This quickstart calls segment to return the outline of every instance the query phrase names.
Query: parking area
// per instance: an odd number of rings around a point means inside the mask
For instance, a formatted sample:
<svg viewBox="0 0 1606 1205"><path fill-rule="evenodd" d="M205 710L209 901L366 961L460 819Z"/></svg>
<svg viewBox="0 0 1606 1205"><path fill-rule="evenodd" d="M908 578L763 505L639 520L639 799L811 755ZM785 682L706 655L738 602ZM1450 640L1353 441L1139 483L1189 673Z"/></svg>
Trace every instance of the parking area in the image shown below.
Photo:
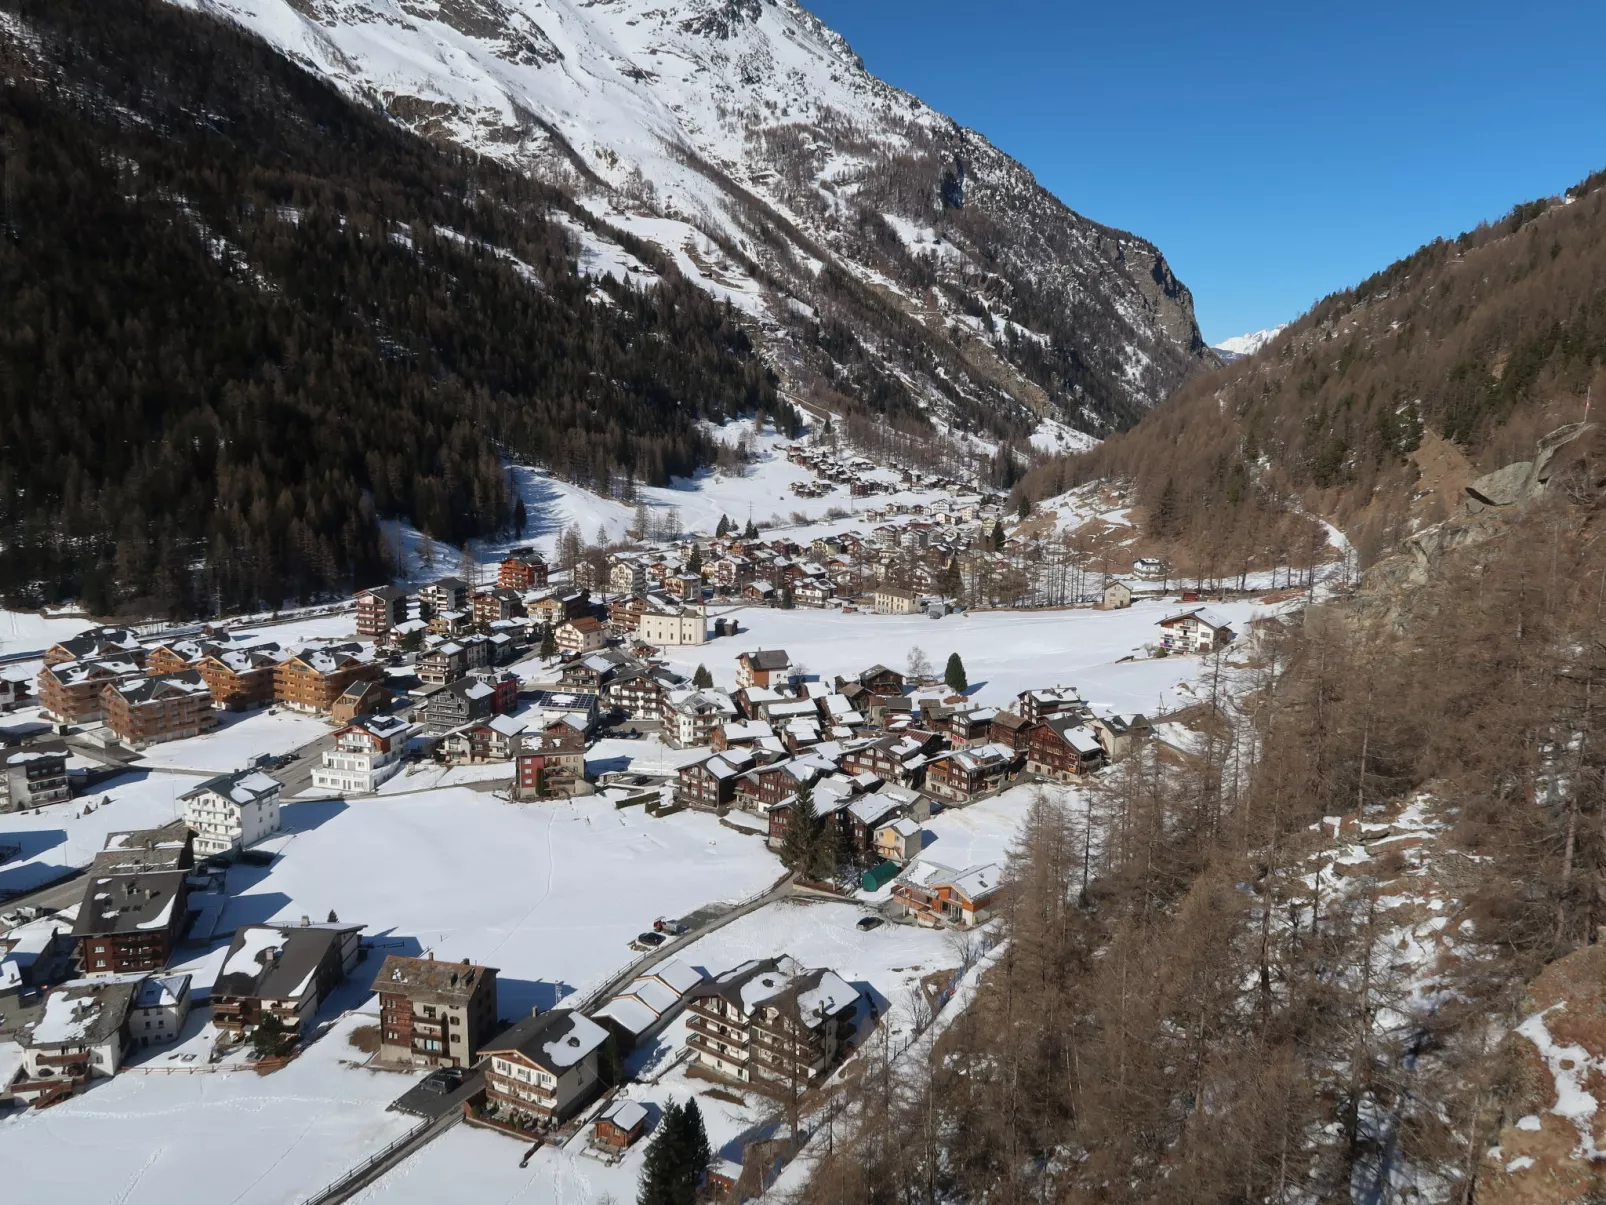
<svg viewBox="0 0 1606 1205"><path fill-rule="evenodd" d="M464 1102L484 1089L484 1071L475 1069L463 1071L460 1083L454 1088L442 1084L444 1077L438 1070L416 1084L392 1103L391 1109L431 1120L439 1118L456 1109L460 1109ZM444 1085L450 1090L441 1090Z"/></svg>

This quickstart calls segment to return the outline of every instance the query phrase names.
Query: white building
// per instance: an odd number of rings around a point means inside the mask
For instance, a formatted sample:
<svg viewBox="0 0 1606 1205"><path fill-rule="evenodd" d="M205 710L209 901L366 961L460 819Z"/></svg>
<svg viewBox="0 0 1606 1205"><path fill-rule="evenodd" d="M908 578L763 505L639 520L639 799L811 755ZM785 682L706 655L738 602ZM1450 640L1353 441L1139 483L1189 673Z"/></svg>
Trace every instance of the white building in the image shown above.
<svg viewBox="0 0 1606 1205"><path fill-rule="evenodd" d="M185 807L185 821L196 834L194 845L196 854L205 857L234 852L251 846L280 829L280 798L282 784L262 771L248 770L211 779L182 797Z"/></svg>
<svg viewBox="0 0 1606 1205"><path fill-rule="evenodd" d="M315 788L346 794L370 794L401 769L414 727L396 716L376 715L361 718L337 733L334 747L322 753L321 764L312 770L312 781Z"/></svg>
<svg viewBox="0 0 1606 1205"><path fill-rule="evenodd" d="M1229 623L1217 613L1206 608L1195 608L1163 619L1157 624L1161 629L1161 646L1170 651L1208 653L1224 647L1235 638Z"/></svg>
<svg viewBox="0 0 1606 1205"><path fill-rule="evenodd" d="M135 996L129 1016L129 1046L145 1046L170 1043L179 1037L191 1006L190 975L153 975L143 980Z"/></svg>
<svg viewBox="0 0 1606 1205"><path fill-rule="evenodd" d="M707 640L706 611L701 605L675 606L661 605L655 599L642 613L637 634L642 641L655 646L696 646L705 644Z"/></svg>

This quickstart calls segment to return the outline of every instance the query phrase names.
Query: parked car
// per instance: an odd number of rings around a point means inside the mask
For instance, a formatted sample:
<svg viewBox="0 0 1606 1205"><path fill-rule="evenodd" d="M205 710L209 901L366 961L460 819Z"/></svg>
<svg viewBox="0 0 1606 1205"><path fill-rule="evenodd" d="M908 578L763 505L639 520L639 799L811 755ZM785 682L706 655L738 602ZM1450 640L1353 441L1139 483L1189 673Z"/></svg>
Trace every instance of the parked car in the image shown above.
<svg viewBox="0 0 1606 1205"><path fill-rule="evenodd" d="M422 1081L420 1086L427 1092L444 1095L456 1090L463 1083L464 1073L461 1068L448 1067L434 1071Z"/></svg>
<svg viewBox="0 0 1606 1205"><path fill-rule="evenodd" d="M649 931L638 935L637 939L632 944L633 948L648 950L661 946L667 939L663 933Z"/></svg>
<svg viewBox="0 0 1606 1205"><path fill-rule="evenodd" d="M871 915L867 915L859 919L856 923L856 928L861 931L870 931L880 926L885 923L882 917Z"/></svg>

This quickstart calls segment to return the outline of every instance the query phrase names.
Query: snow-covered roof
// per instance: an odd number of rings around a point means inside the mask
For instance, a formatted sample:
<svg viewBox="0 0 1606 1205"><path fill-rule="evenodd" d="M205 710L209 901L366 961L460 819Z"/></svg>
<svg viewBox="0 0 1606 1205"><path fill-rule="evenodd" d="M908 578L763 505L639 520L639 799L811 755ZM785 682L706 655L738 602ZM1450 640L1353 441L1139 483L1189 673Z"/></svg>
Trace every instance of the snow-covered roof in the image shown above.
<svg viewBox="0 0 1606 1205"><path fill-rule="evenodd" d="M598 1121L606 1121L627 1132L644 1123L647 1117L647 1109L640 1103L634 1100L622 1099L617 1101L602 1114Z"/></svg>

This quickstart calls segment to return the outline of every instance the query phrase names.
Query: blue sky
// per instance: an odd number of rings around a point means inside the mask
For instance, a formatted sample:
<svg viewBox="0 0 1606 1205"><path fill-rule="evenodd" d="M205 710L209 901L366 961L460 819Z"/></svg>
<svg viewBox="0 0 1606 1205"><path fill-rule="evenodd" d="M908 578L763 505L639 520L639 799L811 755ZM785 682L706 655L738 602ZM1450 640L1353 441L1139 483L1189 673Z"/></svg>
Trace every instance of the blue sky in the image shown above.
<svg viewBox="0 0 1606 1205"><path fill-rule="evenodd" d="M1352 1L1348 3L1090 3L1024 0L802 0L855 47L870 70L979 131L1020 160L1076 211L1154 240L1193 291L1201 327L1209 342L1292 319L1332 290L1352 284L1439 234L1454 235L1527 199L1557 193L1606 162L1606 1Z"/></svg>

